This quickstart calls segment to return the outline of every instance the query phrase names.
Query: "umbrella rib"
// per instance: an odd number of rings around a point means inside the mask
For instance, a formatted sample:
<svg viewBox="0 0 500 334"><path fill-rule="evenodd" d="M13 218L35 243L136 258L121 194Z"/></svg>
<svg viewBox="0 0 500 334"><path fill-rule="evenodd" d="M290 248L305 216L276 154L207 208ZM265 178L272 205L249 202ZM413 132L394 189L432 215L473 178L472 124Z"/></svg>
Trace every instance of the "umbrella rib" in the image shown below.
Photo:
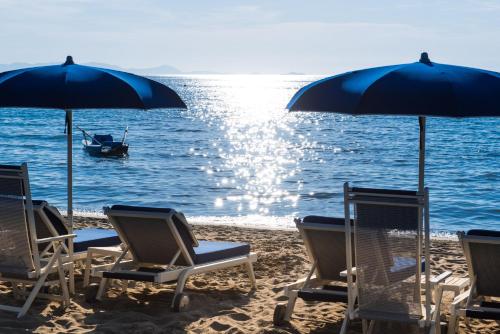
<svg viewBox="0 0 500 334"><path fill-rule="evenodd" d="M379 81L388 75L391 74L397 70L401 69L402 67L407 65L408 64L404 64L400 65L395 65L394 68L385 73L384 74L384 75L379 77L373 81L370 85L367 86L360 95L361 98L359 100L356 106L355 111L355 112L351 114L356 115L361 114L360 112L359 114L359 110L361 103L365 97L366 92L372 87Z"/></svg>
<svg viewBox="0 0 500 334"><path fill-rule="evenodd" d="M103 72L114 77L122 82L127 85L127 86L135 95L138 99L142 105L142 109L146 110L147 109L148 109L145 104L141 97L138 93L127 81L116 75L111 71L109 71L106 69L101 69ZM146 78L144 78L147 80L150 80ZM131 75L129 74L127 73L127 75Z"/></svg>

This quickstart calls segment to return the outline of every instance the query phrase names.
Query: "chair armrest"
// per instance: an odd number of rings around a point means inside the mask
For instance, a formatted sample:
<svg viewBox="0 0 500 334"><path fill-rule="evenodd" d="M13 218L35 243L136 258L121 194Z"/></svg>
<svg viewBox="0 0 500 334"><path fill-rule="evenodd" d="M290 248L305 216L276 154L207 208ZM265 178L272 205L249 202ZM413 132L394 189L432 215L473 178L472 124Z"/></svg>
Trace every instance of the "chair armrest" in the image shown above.
<svg viewBox="0 0 500 334"><path fill-rule="evenodd" d="M342 271L339 274L339 276L344 278L348 276L347 273L347 269ZM357 270L356 272L356 267L352 267L351 272L352 275L355 276L356 276Z"/></svg>
<svg viewBox="0 0 500 334"><path fill-rule="evenodd" d="M304 277L304 278L299 279L293 283L291 283L285 286L284 289L284 294L287 295L289 291L301 289L303 286L307 278ZM316 280L316 275L312 275L310 279L310 282L315 282Z"/></svg>
<svg viewBox="0 0 500 334"><path fill-rule="evenodd" d="M457 308L455 307L461 304L468 299L469 296L471 292L471 290L468 290L466 291L454 298L454 299L451 305L452 309L453 309Z"/></svg>
<svg viewBox="0 0 500 334"><path fill-rule="evenodd" d="M436 276L435 276L430 279L430 283L433 284L437 284L443 281L447 278L452 275L452 272L450 271L446 271Z"/></svg>
<svg viewBox="0 0 500 334"><path fill-rule="evenodd" d="M52 242L56 241L60 241L68 239L71 239L76 237L76 234L66 234L68 235L63 235L51 237L39 239L36 239L37 244L41 243Z"/></svg>

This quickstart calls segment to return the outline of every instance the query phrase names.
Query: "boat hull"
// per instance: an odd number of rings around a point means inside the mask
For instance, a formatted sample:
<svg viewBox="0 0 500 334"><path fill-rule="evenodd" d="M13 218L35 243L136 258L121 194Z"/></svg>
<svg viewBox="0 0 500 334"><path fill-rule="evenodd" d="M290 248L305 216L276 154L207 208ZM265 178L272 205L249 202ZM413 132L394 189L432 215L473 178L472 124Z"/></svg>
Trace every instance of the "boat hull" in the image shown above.
<svg viewBox="0 0 500 334"><path fill-rule="evenodd" d="M95 156L123 156L128 155L128 145L120 142L115 142L111 145L85 145L84 143L84 148L90 155Z"/></svg>

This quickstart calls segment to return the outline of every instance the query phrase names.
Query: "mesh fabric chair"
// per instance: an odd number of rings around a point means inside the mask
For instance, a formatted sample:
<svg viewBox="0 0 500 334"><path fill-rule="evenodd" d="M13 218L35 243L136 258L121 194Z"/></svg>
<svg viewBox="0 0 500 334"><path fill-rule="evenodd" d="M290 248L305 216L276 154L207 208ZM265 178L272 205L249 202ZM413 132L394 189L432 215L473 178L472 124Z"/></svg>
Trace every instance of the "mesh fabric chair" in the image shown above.
<svg viewBox="0 0 500 334"><path fill-rule="evenodd" d="M61 235L56 237L38 238L31 199L27 164L19 166L0 166L0 281L11 282L15 297L20 298L23 294L28 296L22 307L6 305L0 305L0 309L17 313L18 318L26 314L32 303L37 296L62 301L64 307L69 304L69 295L64 271L66 267L63 262L62 255L71 256L64 251L63 243L69 240L74 235ZM58 296L38 292L42 287L59 284L63 294ZM43 244L45 250L40 253L38 247ZM31 292L26 290L26 286L31 286Z"/></svg>
<svg viewBox="0 0 500 334"><path fill-rule="evenodd" d="M466 233L460 231L458 234L467 262L469 274L471 282L470 289L462 294L456 297L451 306L451 315L448 327L448 333L451 334L455 333L458 323L459 317L493 320L500 320L500 302L491 301L491 297L500 298L500 232L487 230L471 230Z"/></svg>
<svg viewBox="0 0 500 334"><path fill-rule="evenodd" d="M116 232L112 229L92 228L73 230L74 238L70 238L60 244L63 248L62 254L64 262L72 262L85 260L87 256L87 249L90 247L97 247L118 246L121 242ZM55 237L70 234L70 227L66 219L60 213L57 208L42 200L31 200L32 208L31 213L34 219L37 236L40 239ZM75 293L74 276L74 266L69 264L69 285L70 293ZM47 252L52 250L52 246L51 242L46 242L38 245L40 256L44 256ZM6 165L2 165L3 170L19 170L20 166ZM27 197L29 188L23 187L19 196ZM26 166L26 176L27 174L27 164ZM25 215L28 215L28 210Z"/></svg>
<svg viewBox="0 0 500 334"><path fill-rule="evenodd" d="M97 294L97 299L101 299L108 279L130 280L157 283L176 283L176 289L172 304L174 310L179 311L187 307L189 300L183 291L187 279L192 275L209 272L234 266L245 265L253 287L255 287L255 280L252 263L256 261L257 257L255 253L250 253L250 245L236 242L212 241L198 241L192 232L183 214L172 209L152 208L116 205L104 210L113 226L118 233L124 245L124 251L110 270L98 271L93 274L103 276ZM124 260L125 255L130 252L133 260Z"/></svg>
<svg viewBox="0 0 500 334"><path fill-rule="evenodd" d="M336 302L347 303L347 287L345 283L345 279L341 278L340 274L346 267L345 222L345 218L337 218L317 216L306 216L302 220L298 219L295 222L306 247L307 253L313 263L308 276L284 287L284 293L288 298L288 302L283 304L278 304L275 309L274 316L274 324L278 326L290 320L297 298L307 301L328 302Z"/></svg>
<svg viewBox="0 0 500 334"><path fill-rule="evenodd" d="M363 332L372 332L377 320L402 322L419 325L432 333L436 332L436 319L439 319L431 304L431 287L429 266L425 266L424 282L426 294L425 303L422 304L420 289L422 268L421 259L425 248L425 263L429 263L429 248L430 244L428 206L428 189L422 194L410 191L357 188L350 188L347 183L344 185L345 215L346 222L351 219L351 209L354 215L353 227L355 269L350 250L351 226L346 226L347 267L349 292L348 320L359 318L363 320ZM353 281L353 270L356 274L356 285Z"/></svg>

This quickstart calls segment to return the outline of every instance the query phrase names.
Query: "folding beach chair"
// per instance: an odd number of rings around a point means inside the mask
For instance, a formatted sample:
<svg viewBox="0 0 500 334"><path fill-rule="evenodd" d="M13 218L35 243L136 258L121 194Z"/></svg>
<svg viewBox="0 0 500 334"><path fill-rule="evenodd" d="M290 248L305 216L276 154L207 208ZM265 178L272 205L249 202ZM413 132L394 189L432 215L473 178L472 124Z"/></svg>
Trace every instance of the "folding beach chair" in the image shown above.
<svg viewBox="0 0 500 334"><path fill-rule="evenodd" d="M500 320L500 302L491 301L491 297L500 298L500 232L488 230L471 230L466 233L460 231L458 234L467 262L470 280L471 280L470 289L456 297L452 303L450 312L451 314L448 326L448 333L452 334L456 332L459 317L492 320Z"/></svg>
<svg viewBox="0 0 500 334"><path fill-rule="evenodd" d="M63 262L63 256L71 256L62 245L75 235L60 235L55 237L39 238L37 234L30 191L27 165L23 164L19 166L6 166L0 165L0 281L11 282L15 298L27 294L27 298L22 307L6 305L0 305L1 310L16 312L18 318L24 316L37 296L61 301L64 307L69 304L69 295L64 270L68 268ZM62 294L54 295L39 292L42 286L60 285ZM39 253L39 246L42 244L46 245L43 252ZM31 292L27 290L26 286L32 286Z"/></svg>
<svg viewBox="0 0 500 334"><path fill-rule="evenodd" d="M73 232L76 236L73 241L73 261L85 260L86 252L89 247L99 247L116 246L121 243L120 239L114 229L92 228L75 229ZM36 225L39 237L47 237L61 235L70 233L67 221L61 214L57 208L50 205L47 201L39 200L33 200L33 206Z"/></svg>
<svg viewBox="0 0 500 334"><path fill-rule="evenodd" d="M424 304L421 300L421 261L423 250L425 248L425 263L429 263L429 249L430 245L428 199L428 189L421 194L412 191L390 190L362 188L351 188L345 182L344 189L345 220L351 221L351 207L354 214L354 226L346 225L347 268L348 290L348 320L362 319L364 333L373 331L375 322L379 320L400 322L418 325L431 333L439 332L438 311L434 312L431 295L430 269L428 265L424 265L425 274L424 281L426 296ZM354 259L356 266L354 267L351 252L351 229L354 237ZM357 279L354 285L354 273Z"/></svg>
<svg viewBox="0 0 500 334"><path fill-rule="evenodd" d="M91 228L73 230L74 238L71 238L60 244L63 248L62 256L64 262L73 262L86 260L88 247L98 247L117 246L121 243L120 239L115 231L111 229ZM60 213L57 208L42 200L32 200L33 215L38 238L42 239L47 238L70 234L70 227L66 220ZM69 289L72 294L75 292L74 278L74 266L70 263L69 278ZM41 256L52 249L50 241L38 245ZM1 165L5 169L11 169L15 170L21 167L13 165ZM31 190L25 186L22 190L22 196L28 196L25 194Z"/></svg>
<svg viewBox="0 0 500 334"><path fill-rule="evenodd" d="M62 245L68 254L71 255L71 262L84 261L87 257L87 249L90 247L103 247L116 246L120 245L121 241L114 229L90 228L72 230L76 237L70 242L63 243ZM33 205L35 224L39 238L45 238L55 236L68 234L70 229L66 220L61 214L56 207L52 206L47 202L42 200L33 200ZM71 266L69 283L70 293L75 293L74 280L74 266ZM39 245L43 255L46 247L50 247L49 243ZM64 261L68 263L69 259L63 257ZM88 282L88 276L84 280L84 287L87 280Z"/></svg>
<svg viewBox="0 0 500 334"><path fill-rule="evenodd" d="M252 263L257 260L256 254L250 252L250 245L244 243L217 241L198 241L192 232L183 214L172 209L152 208L116 205L110 208L103 208L109 220L119 235L124 245L124 250L111 269L102 271L94 270L94 275L103 276L95 298L101 299L107 283L108 279L140 281L155 283L177 283L172 305L174 311L180 311L186 308L190 300L183 292L186 281L192 275L209 272L224 268L245 265L253 287L256 283ZM130 252L133 260L124 260L125 255Z"/></svg>
<svg viewBox="0 0 500 334"><path fill-rule="evenodd" d="M280 326L286 321L290 321L297 298L307 301L326 302L336 302L347 303L347 287L345 283L345 279L341 278L340 273L346 268L345 223L345 218L337 218L317 216L308 216L301 219L294 220L304 242L309 257L313 263L308 275L304 278L300 279L293 283L285 286L284 293L288 298L288 302L278 304L275 309L273 319L275 326Z"/></svg>

